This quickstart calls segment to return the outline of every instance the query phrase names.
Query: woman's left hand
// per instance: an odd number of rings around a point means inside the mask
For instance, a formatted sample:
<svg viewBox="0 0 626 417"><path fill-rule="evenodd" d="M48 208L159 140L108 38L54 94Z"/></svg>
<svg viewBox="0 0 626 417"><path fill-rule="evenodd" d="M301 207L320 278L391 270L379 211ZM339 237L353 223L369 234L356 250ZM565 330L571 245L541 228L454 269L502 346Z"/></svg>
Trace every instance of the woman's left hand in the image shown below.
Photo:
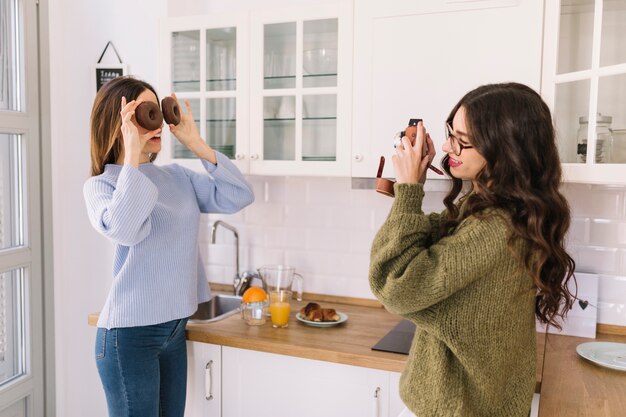
<svg viewBox="0 0 626 417"><path fill-rule="evenodd" d="M417 127L417 133L415 142L412 146L408 137L402 137L402 146L396 146L396 154L392 156L392 160L394 167L395 176L398 183L406 183L415 184L419 183L424 184L426 179L426 172L429 164L435 156L434 145L430 136L426 131L421 120Z"/></svg>
<svg viewBox="0 0 626 417"><path fill-rule="evenodd" d="M180 112L180 121L177 125L169 124L169 128L172 134L177 138L179 142L186 146L193 153L200 158L205 159L214 164L217 164L215 152L201 137L196 126L191 107L187 99L184 100L186 112L183 111L174 92L171 96L179 103Z"/></svg>

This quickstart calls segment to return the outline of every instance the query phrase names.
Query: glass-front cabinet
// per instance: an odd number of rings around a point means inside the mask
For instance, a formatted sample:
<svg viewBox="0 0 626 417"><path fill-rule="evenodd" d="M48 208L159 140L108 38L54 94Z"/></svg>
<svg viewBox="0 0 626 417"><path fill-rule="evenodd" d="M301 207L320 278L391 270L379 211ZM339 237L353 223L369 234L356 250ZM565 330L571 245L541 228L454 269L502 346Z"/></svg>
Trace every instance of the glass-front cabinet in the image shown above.
<svg viewBox="0 0 626 417"><path fill-rule="evenodd" d="M271 13L253 15L251 22L251 140L250 148L251 172L261 174L290 173L296 175L350 175L350 150L351 44L352 30L349 10L339 10L337 6L323 6L281 12L274 9Z"/></svg>
<svg viewBox="0 0 626 417"><path fill-rule="evenodd" d="M546 22L542 94L552 108L566 181L597 183L626 183L626 0L564 0L546 2Z"/></svg>
<svg viewBox="0 0 626 417"><path fill-rule="evenodd" d="M161 96L174 92L186 112L184 101L188 102L200 133L210 146L234 160L241 170L247 170L246 156L248 143L240 133L248 130L249 101L248 76L248 21L245 17L200 16L196 17L169 18L163 22L160 42L162 55L159 92ZM174 160L178 163L193 169L202 169L196 156L170 134L167 134L158 160Z"/></svg>
<svg viewBox="0 0 626 417"><path fill-rule="evenodd" d="M350 175L350 149L352 33L351 5L332 4L319 6L233 14L231 19L226 16L208 16L173 18L164 21L161 37L162 54L160 94L175 92L178 98L188 100L202 136L212 147L228 156L246 173L268 175ZM198 159L174 138L168 135L163 147L162 156L195 169L201 169Z"/></svg>

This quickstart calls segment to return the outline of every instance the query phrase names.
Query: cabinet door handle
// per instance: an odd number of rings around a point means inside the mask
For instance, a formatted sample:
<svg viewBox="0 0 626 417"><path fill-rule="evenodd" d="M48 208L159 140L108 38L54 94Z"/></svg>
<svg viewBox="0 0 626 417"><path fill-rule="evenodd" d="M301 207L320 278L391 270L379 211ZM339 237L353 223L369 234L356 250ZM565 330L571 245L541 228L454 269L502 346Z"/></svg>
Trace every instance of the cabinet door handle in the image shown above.
<svg viewBox="0 0 626 417"><path fill-rule="evenodd" d="M380 395L379 396L381 389L382 388L378 387L375 390L373 398L373 411L372 416L375 417L379 417L380 403L379 399Z"/></svg>
<svg viewBox="0 0 626 417"><path fill-rule="evenodd" d="M253 160L257 160L259 157L259 155L255 153L254 153L250 155L250 159Z"/></svg>
<svg viewBox="0 0 626 417"><path fill-rule="evenodd" d="M212 367L213 361L211 360L206 364L205 371L205 396L206 400L211 400L213 399L212 388Z"/></svg>
<svg viewBox="0 0 626 417"><path fill-rule="evenodd" d="M359 162L363 161L364 158L362 154L355 154L354 156L354 160L357 162Z"/></svg>
<svg viewBox="0 0 626 417"><path fill-rule="evenodd" d="M245 159L245 154L241 153L237 153L235 156L236 161L237 160L241 160Z"/></svg>

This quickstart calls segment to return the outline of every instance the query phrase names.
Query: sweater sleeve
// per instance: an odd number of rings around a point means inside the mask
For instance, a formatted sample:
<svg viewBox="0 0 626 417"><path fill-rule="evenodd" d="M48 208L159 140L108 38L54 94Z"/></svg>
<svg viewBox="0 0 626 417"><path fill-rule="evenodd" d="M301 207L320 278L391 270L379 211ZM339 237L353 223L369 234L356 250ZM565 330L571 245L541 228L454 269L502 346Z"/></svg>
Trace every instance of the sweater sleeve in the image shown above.
<svg viewBox="0 0 626 417"><path fill-rule="evenodd" d="M115 185L100 176L90 178L84 185L83 191L89 219L95 229L116 243L125 246L131 246L140 242L150 234L151 230L150 216L158 198L158 189L148 178L137 169L129 165L124 165L121 169Z"/></svg>
<svg viewBox="0 0 626 417"><path fill-rule="evenodd" d="M507 228L498 216L492 215L480 219L474 216L467 217L456 229L454 233L431 244L432 229L433 225L430 218L422 212L421 206L424 193L422 185L398 184L396 188L396 197L389 216L375 237L372 247L369 277L372 291L388 310L396 314L405 315L426 309L449 297L486 274L507 251Z"/></svg>
<svg viewBox="0 0 626 417"><path fill-rule="evenodd" d="M254 200L254 195L250 185L235 165L224 155L215 151L218 163L215 165L205 160L201 160L204 167L208 173L200 173L184 168L185 172L190 179L195 192L200 211L203 213L234 213L251 204Z"/></svg>

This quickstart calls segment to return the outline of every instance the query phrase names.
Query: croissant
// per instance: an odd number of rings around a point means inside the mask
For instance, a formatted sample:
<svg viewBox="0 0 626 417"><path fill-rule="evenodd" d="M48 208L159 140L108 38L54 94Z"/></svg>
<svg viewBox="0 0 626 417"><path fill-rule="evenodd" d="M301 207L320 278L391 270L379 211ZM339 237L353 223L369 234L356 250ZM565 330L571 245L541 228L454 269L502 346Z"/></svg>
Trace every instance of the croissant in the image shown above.
<svg viewBox="0 0 626 417"><path fill-rule="evenodd" d="M301 308L300 313L306 320L318 322L325 322L338 321L340 317L336 312L335 309L327 308L322 308L318 303L309 302L305 307Z"/></svg>
<svg viewBox="0 0 626 417"><path fill-rule="evenodd" d="M312 311L321 309L321 307L318 303L309 302L307 305L300 310L300 314L305 317L308 317L311 312Z"/></svg>
<svg viewBox="0 0 626 417"><path fill-rule="evenodd" d="M322 317L322 321L328 322L329 321L338 321L340 317L339 316L336 312L335 309L329 308L323 308L322 310L321 308Z"/></svg>

